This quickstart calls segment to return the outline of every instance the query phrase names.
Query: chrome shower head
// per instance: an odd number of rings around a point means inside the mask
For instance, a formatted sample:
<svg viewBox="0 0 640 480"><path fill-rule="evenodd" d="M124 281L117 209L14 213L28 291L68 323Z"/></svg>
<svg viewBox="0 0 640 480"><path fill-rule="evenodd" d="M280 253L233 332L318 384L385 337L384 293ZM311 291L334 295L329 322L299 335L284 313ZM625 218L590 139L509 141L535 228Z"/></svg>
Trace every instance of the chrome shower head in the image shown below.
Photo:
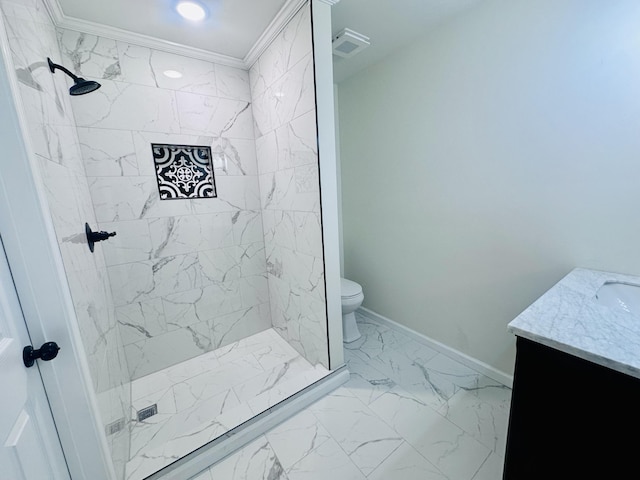
<svg viewBox="0 0 640 480"><path fill-rule="evenodd" d="M50 58L47 58L50 71L54 73L56 69L61 70L74 80L74 85L71 86L69 90L70 95L74 96L83 95L95 91L102 86L97 82L84 79L75 75L66 68L60 65L53 63Z"/></svg>

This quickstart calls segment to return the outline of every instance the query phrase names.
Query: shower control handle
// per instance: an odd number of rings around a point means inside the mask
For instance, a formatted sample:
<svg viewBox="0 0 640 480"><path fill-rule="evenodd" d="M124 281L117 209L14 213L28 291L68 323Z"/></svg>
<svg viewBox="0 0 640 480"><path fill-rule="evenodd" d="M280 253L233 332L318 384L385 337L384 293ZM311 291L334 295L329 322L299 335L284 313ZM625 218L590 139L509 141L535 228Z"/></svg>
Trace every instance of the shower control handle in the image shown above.
<svg viewBox="0 0 640 480"><path fill-rule="evenodd" d="M104 240L108 239L108 238L116 235L116 232L111 232L111 233L104 231L100 231L98 232L92 232L91 239L95 242L103 241Z"/></svg>
<svg viewBox="0 0 640 480"><path fill-rule="evenodd" d="M116 232L109 232L103 231L93 232L88 223L85 223L85 227L86 235L90 251L93 252L94 250L94 244L101 241L108 240L107 239L116 235Z"/></svg>

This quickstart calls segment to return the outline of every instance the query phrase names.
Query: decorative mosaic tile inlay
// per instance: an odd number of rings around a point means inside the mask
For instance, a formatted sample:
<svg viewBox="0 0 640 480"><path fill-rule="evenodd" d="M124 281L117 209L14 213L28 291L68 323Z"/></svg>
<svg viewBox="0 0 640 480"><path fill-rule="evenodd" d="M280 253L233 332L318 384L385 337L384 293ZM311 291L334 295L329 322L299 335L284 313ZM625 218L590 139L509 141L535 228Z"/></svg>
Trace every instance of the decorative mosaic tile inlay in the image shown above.
<svg viewBox="0 0 640 480"><path fill-rule="evenodd" d="M200 198L212 198L217 196L213 170L211 148L207 146L196 146L161 144L151 144L160 196L161 200Z"/></svg>

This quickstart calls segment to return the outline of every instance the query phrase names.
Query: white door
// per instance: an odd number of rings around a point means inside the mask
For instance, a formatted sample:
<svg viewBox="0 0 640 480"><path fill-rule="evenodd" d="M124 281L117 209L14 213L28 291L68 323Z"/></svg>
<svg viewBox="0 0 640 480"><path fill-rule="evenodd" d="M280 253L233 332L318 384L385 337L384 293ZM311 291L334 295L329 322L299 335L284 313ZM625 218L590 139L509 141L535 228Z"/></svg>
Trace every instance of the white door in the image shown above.
<svg viewBox="0 0 640 480"><path fill-rule="evenodd" d="M9 268L1 238L0 239L0 480L9 480L70 479L37 364L40 360L36 360L36 364L30 368L25 367L22 358L23 347L31 344ZM41 347L34 345L36 349Z"/></svg>

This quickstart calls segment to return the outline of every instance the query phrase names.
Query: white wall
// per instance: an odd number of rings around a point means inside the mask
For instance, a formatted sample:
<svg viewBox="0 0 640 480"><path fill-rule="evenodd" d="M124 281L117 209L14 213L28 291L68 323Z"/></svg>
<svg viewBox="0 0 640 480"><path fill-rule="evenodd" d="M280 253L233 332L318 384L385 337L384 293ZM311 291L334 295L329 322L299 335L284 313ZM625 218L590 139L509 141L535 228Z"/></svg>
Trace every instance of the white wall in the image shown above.
<svg viewBox="0 0 640 480"><path fill-rule="evenodd" d="M503 371L513 371L514 339L505 329L509 321L575 266L636 274L640 272L640 3L636 0L485 1L402 50L340 85L340 121L345 257L345 275L363 284L367 307Z"/></svg>

